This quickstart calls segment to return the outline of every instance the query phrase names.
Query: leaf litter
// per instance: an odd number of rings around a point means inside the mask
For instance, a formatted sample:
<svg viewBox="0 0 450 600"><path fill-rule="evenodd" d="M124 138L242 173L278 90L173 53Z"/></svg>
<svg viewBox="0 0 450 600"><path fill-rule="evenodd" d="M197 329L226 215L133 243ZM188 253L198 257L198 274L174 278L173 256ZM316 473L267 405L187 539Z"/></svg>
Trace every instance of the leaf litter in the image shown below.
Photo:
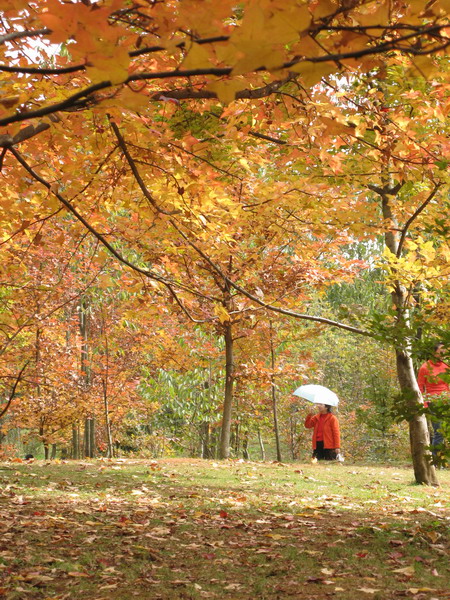
<svg viewBox="0 0 450 600"><path fill-rule="evenodd" d="M0 499L0 596L1 600L87 598L118 600L132 598L216 598L307 599L372 597L376 600L402 598L416 600L449 599L448 525L449 481L439 490L425 493L423 488L410 486L408 471L381 469L359 467L357 472L339 471L339 483L332 469L319 466L274 465L233 461L219 462L165 460L157 461L97 461L57 464L16 465L2 473Z"/></svg>

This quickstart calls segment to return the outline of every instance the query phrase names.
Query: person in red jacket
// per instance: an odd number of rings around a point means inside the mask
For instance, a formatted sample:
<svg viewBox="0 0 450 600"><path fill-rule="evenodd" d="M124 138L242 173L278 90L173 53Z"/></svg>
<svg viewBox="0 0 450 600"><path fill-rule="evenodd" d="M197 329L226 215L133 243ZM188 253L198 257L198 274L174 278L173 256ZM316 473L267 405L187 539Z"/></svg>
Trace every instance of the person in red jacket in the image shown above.
<svg viewBox="0 0 450 600"><path fill-rule="evenodd" d="M442 361L442 357L445 353L445 347L443 343L438 343L434 348L434 356L423 364L419 369L417 379L419 388L424 397L424 404L428 407L432 407L432 399L446 394L450 395L450 387L448 383L442 379L442 375L448 372L450 375L450 367ZM442 423L431 420L433 431L431 446L438 446L442 444L444 440L440 429Z"/></svg>
<svg viewBox="0 0 450 600"><path fill-rule="evenodd" d="M320 460L335 460L338 456L340 452L340 431L338 419L331 411L331 406L323 404L317 404L318 414L308 414L305 420L305 427L313 430L312 444L313 446L313 458Z"/></svg>

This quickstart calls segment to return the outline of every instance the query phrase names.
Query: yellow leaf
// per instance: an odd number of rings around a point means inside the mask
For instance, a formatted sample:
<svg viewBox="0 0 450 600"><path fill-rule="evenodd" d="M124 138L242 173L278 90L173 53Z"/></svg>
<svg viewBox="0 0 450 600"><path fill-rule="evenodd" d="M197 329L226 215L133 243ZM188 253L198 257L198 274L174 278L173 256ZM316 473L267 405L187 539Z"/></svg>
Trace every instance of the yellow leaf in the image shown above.
<svg viewBox="0 0 450 600"><path fill-rule="evenodd" d="M439 69L437 65L431 56L416 56L412 61L413 67L408 70L408 75L413 75L417 77L419 75L427 79L434 75L439 74Z"/></svg>
<svg viewBox="0 0 450 600"><path fill-rule="evenodd" d="M385 1L383 2L372 2L362 8L360 14L354 14L354 17L357 22L364 27L374 25L387 24L389 21L389 17L390 3Z"/></svg>
<svg viewBox="0 0 450 600"><path fill-rule="evenodd" d="M397 569L394 569L393 572L396 573L402 574L407 576L411 576L415 575L415 572L414 567L410 566L406 567Z"/></svg>
<svg viewBox="0 0 450 600"><path fill-rule="evenodd" d="M211 67L210 55L205 45L194 44L189 51L187 56L182 63L183 69L189 70L194 69L200 69L207 68Z"/></svg>
<svg viewBox="0 0 450 600"><path fill-rule="evenodd" d="M300 74L302 78L305 87L311 87L320 81L323 77L336 71L336 67L330 63L323 62L318 64L309 62L300 62L290 68L290 70Z"/></svg>
<svg viewBox="0 0 450 600"><path fill-rule="evenodd" d="M358 588L358 591L362 591L364 593L370 594L374 594L380 590L378 589L370 588L366 588L364 587L362 588Z"/></svg>
<svg viewBox="0 0 450 600"><path fill-rule="evenodd" d="M318 19L335 13L338 8L337 3L330 0L319 0L319 1L314 9L314 18Z"/></svg>
<svg viewBox="0 0 450 600"><path fill-rule="evenodd" d="M114 49L113 55L109 56L105 56L101 54L93 54L89 55L86 71L93 83L107 80L114 84L119 84L128 78L128 67L130 60L127 49L118 47Z"/></svg>
<svg viewBox="0 0 450 600"><path fill-rule="evenodd" d="M115 102L128 109L135 111L139 111L148 106L149 101L148 96L140 92L136 92L128 87L124 87L121 91L117 98Z"/></svg>
<svg viewBox="0 0 450 600"><path fill-rule="evenodd" d="M219 319L219 320L222 324L230 321L231 319L230 315L229 314L225 308L220 304L216 304L214 308L214 312Z"/></svg>
<svg viewBox="0 0 450 600"><path fill-rule="evenodd" d="M234 79L232 80L227 80L215 81L208 84L207 89L216 93L219 100L224 104L228 104L234 100L236 96L236 92L240 91L246 88L247 86L246 82Z"/></svg>

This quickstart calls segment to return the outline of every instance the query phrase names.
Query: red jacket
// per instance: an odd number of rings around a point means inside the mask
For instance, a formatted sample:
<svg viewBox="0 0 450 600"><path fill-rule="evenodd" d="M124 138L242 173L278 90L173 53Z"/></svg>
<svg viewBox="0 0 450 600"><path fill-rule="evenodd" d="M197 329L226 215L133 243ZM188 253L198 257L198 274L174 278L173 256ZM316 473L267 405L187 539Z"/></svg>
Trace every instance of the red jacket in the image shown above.
<svg viewBox="0 0 450 600"><path fill-rule="evenodd" d="M450 390L449 384L444 381L438 376L448 371L450 374L450 369L448 365L442 361L434 362L431 360L427 360L420 368L418 372L418 377L417 379L420 391L428 396L436 396L441 394Z"/></svg>
<svg viewBox="0 0 450 600"><path fill-rule="evenodd" d="M324 422L323 433L324 449L333 449L340 448L340 433L339 422L335 415L331 413L327 413ZM306 428L314 428L312 441L313 449L316 449L316 438L320 415L318 414L307 416L304 423Z"/></svg>

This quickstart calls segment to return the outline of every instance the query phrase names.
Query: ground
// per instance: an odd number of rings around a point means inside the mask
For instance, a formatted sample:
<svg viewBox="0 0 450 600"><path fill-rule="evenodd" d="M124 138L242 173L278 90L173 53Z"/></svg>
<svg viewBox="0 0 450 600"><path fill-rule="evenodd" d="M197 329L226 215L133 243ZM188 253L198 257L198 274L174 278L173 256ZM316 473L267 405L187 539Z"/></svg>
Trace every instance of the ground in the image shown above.
<svg viewBox="0 0 450 600"><path fill-rule="evenodd" d="M293 464L167 459L157 461L116 459L95 461L10 463L0 463L0 598L10 600L28 599L127 600L135 598L157 600L219 598L229 600L261 599L342 600L362 599L389 600L400 598L415 600L450 599L449 523L450 471L439 471L440 488L413 485L411 467L338 464Z"/></svg>

